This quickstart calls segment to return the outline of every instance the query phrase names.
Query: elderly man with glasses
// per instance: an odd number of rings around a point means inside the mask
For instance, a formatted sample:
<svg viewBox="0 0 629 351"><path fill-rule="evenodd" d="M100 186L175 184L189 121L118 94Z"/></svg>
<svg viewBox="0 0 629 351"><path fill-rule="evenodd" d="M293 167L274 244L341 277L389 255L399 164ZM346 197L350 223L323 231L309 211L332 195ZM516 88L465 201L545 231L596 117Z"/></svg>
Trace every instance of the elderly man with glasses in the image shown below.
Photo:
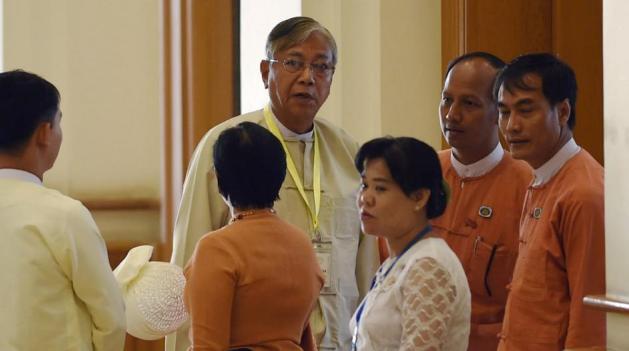
<svg viewBox="0 0 629 351"><path fill-rule="evenodd" d="M274 205L279 216L308 233L325 277L325 283L311 317L311 326L320 350L348 350L350 346L349 320L365 292L378 265L376 240L360 235L359 216L354 202L360 179L353 166L353 158L359 145L343 131L324 120L315 118L319 109L328 97L337 60L337 47L334 39L327 29L311 18L295 17L279 23L269 34L266 46L266 58L260 62L261 78L269 93L270 103L263 109L233 118L211 129L196 148L187 174L175 229L172 262L181 266L186 264L201 236L228 223L230 215L219 193L213 168L212 147L221 131L245 121L257 123L269 129L281 142L286 153L288 173L280 192L280 200ZM189 343L186 332L182 330L175 337L168 337L167 350L185 350Z"/></svg>

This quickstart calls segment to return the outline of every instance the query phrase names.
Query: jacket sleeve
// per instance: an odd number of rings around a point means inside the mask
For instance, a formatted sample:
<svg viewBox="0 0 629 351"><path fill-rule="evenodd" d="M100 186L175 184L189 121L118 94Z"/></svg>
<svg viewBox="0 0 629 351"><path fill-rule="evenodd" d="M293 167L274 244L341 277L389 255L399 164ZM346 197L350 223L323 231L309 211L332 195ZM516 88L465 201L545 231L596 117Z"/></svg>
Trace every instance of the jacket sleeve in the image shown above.
<svg viewBox="0 0 629 351"><path fill-rule="evenodd" d="M76 207L67 212L66 229L70 244L66 252L72 286L77 298L83 302L92 319L92 342L95 351L120 351L124 345L126 324L123 299L121 290L110 268L106 246L91 216L86 208L77 203Z"/></svg>
<svg viewBox="0 0 629 351"><path fill-rule="evenodd" d="M570 307L568 327L565 345L566 348L575 348L605 345L606 329L606 317L604 312L597 311L584 306L583 301L584 296L591 294L600 294L605 292L605 253L604 230L604 201L602 197L591 194L587 194L580 199L571 203L565 210L561 223L563 230L563 244L570 297Z"/></svg>
<svg viewBox="0 0 629 351"><path fill-rule="evenodd" d="M454 304L457 294L462 294L457 289L448 270L433 258L427 257L410 263L411 267L401 286L402 296L402 304L401 308L402 318L402 335L400 345L400 350L438 350L442 348L448 335L447 330L451 326Z"/></svg>
<svg viewBox="0 0 629 351"><path fill-rule="evenodd" d="M228 219L228 210L219 193L213 165L212 150L215 139L212 130L206 134L197 147L190 162L185 181L174 230L173 241L173 250L171 262L183 268L194 250L196 244L203 235L219 228L226 224Z"/></svg>
<svg viewBox="0 0 629 351"><path fill-rule="evenodd" d="M204 234L218 229L226 224L228 220L228 209L219 193L213 165L212 149L215 139L213 135L217 132L211 129L199 143L190 162L187 172L174 230L173 239L173 247L171 262L183 268L191 257L197 243ZM176 332L166 337L166 351L185 351L189 345L188 334L189 327L187 323Z"/></svg>
<svg viewBox="0 0 629 351"><path fill-rule="evenodd" d="M380 264L379 251L376 237L360 233L356 264L356 279L360 298L359 301L363 300L369 289L374 276Z"/></svg>

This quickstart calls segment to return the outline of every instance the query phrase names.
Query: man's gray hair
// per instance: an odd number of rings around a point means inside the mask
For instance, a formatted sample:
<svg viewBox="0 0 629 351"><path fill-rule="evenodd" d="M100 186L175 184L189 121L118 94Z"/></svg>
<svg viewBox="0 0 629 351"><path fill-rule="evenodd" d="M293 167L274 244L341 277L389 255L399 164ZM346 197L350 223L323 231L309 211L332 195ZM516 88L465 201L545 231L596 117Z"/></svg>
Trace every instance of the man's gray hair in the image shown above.
<svg viewBox="0 0 629 351"><path fill-rule="evenodd" d="M276 52L284 50L296 45L306 40L312 33L316 32L321 33L328 42L332 55L332 64L336 64L338 56L336 43L331 33L323 26L315 20L309 17L303 17L290 18L279 23L272 29L268 36L266 44L266 54L268 59L273 59Z"/></svg>

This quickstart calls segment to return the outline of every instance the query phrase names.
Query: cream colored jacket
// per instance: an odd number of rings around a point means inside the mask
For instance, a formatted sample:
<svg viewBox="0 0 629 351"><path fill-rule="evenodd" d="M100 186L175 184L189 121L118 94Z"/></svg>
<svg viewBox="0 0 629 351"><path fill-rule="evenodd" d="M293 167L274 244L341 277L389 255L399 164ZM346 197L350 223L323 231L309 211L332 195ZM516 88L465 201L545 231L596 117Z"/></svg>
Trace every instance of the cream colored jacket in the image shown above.
<svg viewBox="0 0 629 351"><path fill-rule="evenodd" d="M323 350L349 350L351 339L348 323L358 303L368 289L372 277L379 264L375 237L363 236L360 232L359 214L355 204L360 178L354 166L354 156L357 150L357 144L345 132L322 119L315 119L315 126L320 140L322 197L319 218L324 240L331 243L329 280L331 287L323 290L319 301L320 309L313 314L313 328L320 339L319 348ZM229 119L207 132L195 150L187 174L174 233L172 262L183 267L190 257L198 240L205 234L225 225L229 219L229 211L219 194L213 169L212 148L221 131L245 121L254 122L266 127L262 110ZM309 213L288 171L275 208L280 217L307 232L311 228ZM305 142L289 138L284 139L303 181L304 177L304 158L307 171L304 186L311 204L313 203L312 176L312 148ZM167 351L184 351L189 344L186 328L182 328L177 335L167 337ZM325 326L318 322L322 313ZM317 331L318 323L322 327Z"/></svg>
<svg viewBox="0 0 629 351"><path fill-rule="evenodd" d="M121 292L110 268L105 244L88 210L79 202L63 195L58 192L27 181L0 178L0 234L2 242L0 246L0 280L2 284L0 291L0 350L7 351L17 350L120 351L124 347L125 333L125 316Z"/></svg>

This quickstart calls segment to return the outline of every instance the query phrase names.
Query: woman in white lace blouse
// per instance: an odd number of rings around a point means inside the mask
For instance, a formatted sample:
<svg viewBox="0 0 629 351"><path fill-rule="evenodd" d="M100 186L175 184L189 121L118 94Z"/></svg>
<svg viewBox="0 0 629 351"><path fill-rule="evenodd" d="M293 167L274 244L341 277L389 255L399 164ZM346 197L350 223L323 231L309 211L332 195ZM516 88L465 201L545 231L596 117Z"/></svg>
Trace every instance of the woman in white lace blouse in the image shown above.
<svg viewBox="0 0 629 351"><path fill-rule="evenodd" d="M391 255L381 266L374 278L371 289L357 309L350 323L350 327L353 332L352 349L360 351L377 350L467 350L470 314L470 293L465 274L457 257L443 240L432 233L429 220L442 214L446 206L447 196L437 155L431 147L417 139L404 137L398 138L386 137L372 140L363 145L356 156L356 166L362 177L362 184L358 199L362 228L365 233L385 238L389 246Z"/></svg>

